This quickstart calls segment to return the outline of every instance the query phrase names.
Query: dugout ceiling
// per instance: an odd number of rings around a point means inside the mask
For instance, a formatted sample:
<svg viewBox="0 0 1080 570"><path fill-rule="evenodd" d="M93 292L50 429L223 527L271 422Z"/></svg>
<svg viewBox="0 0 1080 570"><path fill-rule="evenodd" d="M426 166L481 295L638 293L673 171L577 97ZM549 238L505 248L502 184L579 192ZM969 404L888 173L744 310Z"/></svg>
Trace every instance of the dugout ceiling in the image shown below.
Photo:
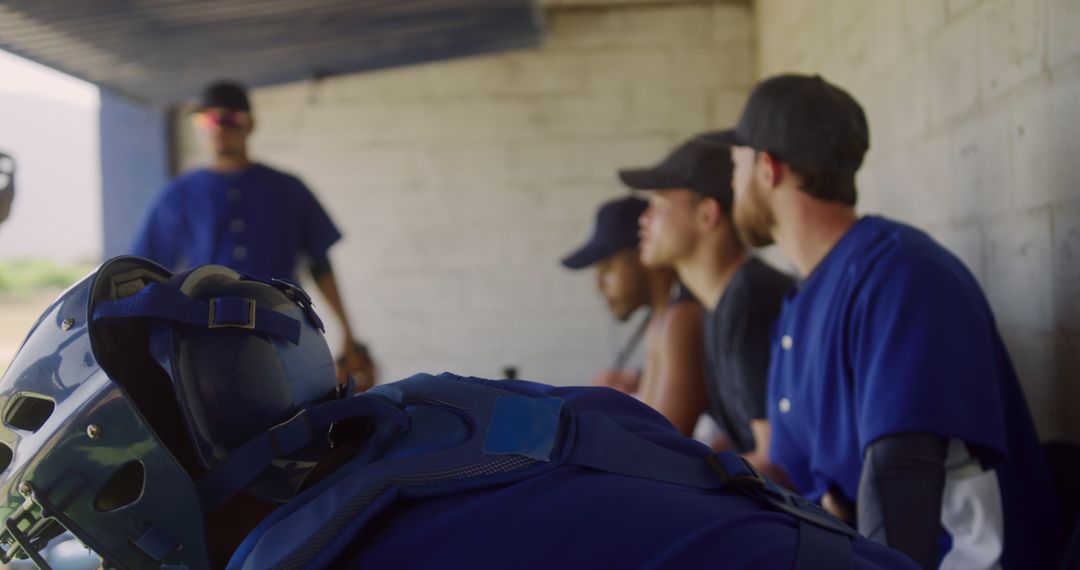
<svg viewBox="0 0 1080 570"><path fill-rule="evenodd" d="M237 79L252 87L539 45L541 33L540 11L534 0L0 0L0 48L148 104L167 105L190 99L208 82L223 78Z"/></svg>

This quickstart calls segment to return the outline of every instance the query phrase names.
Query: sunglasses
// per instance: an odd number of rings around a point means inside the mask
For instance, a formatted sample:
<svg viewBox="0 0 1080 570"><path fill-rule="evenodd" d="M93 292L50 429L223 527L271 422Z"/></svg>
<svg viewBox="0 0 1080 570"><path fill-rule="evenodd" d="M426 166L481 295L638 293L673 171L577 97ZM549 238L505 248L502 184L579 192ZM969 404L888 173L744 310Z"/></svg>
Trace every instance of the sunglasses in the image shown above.
<svg viewBox="0 0 1080 570"><path fill-rule="evenodd" d="M0 151L0 192L5 192L13 189L14 185L15 163L14 159Z"/></svg>
<svg viewBox="0 0 1080 570"><path fill-rule="evenodd" d="M245 128L251 125L252 121L250 113L244 111L240 111L219 109L211 109L196 112L192 116L192 121L196 128L206 131L228 128L235 129Z"/></svg>

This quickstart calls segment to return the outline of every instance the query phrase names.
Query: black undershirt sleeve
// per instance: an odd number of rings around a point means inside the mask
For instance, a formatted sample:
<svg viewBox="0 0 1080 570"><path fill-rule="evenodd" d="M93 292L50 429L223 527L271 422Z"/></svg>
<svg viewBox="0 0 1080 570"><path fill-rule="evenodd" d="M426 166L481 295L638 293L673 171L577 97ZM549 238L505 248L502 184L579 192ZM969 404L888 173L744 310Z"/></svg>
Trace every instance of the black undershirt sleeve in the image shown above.
<svg viewBox="0 0 1080 570"><path fill-rule="evenodd" d="M328 256L323 256L316 259L312 259L309 265L309 270L313 279L317 280L322 276L332 272L332 267Z"/></svg>
<svg viewBox="0 0 1080 570"><path fill-rule="evenodd" d="M915 433L888 436L874 442L866 450L856 503L859 532L874 541L905 553L923 568L937 568L942 533L941 520L942 497L945 481L946 438L931 434Z"/></svg>

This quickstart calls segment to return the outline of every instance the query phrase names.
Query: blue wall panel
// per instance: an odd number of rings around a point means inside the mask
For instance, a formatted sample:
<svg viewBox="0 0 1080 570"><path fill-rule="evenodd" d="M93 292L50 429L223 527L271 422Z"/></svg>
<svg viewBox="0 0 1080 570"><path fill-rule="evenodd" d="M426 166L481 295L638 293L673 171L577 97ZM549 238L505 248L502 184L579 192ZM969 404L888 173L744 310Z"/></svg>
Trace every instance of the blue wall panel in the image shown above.
<svg viewBox="0 0 1080 570"><path fill-rule="evenodd" d="M169 180L171 173L171 156L169 114L166 110L137 103L103 89L101 95L100 127L101 133L101 162L103 206L104 252L106 258L127 253L146 208Z"/></svg>

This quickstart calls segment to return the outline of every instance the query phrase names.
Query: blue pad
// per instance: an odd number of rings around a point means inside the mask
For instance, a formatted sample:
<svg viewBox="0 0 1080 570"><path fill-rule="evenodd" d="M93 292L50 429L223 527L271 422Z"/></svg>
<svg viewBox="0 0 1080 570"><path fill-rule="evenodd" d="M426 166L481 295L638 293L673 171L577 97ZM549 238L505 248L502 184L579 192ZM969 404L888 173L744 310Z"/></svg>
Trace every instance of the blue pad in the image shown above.
<svg viewBox="0 0 1080 570"><path fill-rule="evenodd" d="M534 398L515 396L498 396L494 404L488 429L482 448L483 453L496 455L515 454L546 462L550 461L557 435L562 404L562 398Z"/></svg>

